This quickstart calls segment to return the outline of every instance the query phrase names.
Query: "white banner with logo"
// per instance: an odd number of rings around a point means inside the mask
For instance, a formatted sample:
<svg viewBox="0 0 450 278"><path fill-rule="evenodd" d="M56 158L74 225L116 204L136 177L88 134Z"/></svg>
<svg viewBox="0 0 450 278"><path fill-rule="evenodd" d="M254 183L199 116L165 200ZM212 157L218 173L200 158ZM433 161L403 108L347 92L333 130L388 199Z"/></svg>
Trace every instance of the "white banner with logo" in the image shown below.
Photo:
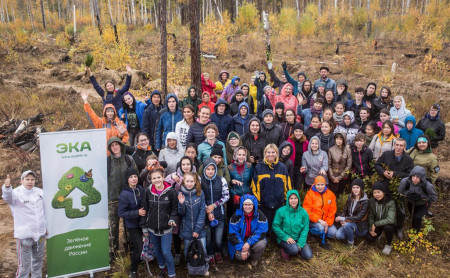
<svg viewBox="0 0 450 278"><path fill-rule="evenodd" d="M40 133L40 144L41 162L46 218L48 234L47 247L47 273L48 277L69 276L74 276L101 271L109 269L108 228L107 183L107 162L106 129L89 130L45 133Z"/></svg>

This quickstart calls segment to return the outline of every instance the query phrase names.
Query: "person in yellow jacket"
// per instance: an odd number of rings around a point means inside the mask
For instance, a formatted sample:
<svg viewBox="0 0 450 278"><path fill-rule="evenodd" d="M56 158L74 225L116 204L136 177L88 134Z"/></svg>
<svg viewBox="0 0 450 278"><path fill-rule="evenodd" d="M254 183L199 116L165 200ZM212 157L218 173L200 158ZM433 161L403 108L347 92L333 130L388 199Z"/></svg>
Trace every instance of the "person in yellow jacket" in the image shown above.
<svg viewBox="0 0 450 278"><path fill-rule="evenodd" d="M250 89L249 93L252 98L253 98L254 106L253 105L254 109L253 114L255 114L256 116L257 110L257 86L255 84L256 76L252 76L251 78L251 82L249 87Z"/></svg>
<svg viewBox="0 0 450 278"><path fill-rule="evenodd" d="M215 86L214 92L217 96L217 98L220 98L221 95L223 90L231 83L231 80L229 78L230 75L228 71L224 70L222 70L219 75L219 81L218 81L215 83L216 87Z"/></svg>

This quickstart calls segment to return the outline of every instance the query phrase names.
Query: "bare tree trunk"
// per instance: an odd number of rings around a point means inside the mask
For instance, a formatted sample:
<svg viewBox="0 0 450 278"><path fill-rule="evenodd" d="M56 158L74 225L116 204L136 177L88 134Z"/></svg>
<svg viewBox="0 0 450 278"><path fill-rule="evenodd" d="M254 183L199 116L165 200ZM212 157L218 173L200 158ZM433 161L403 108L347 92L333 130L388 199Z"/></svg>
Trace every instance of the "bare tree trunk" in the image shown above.
<svg viewBox="0 0 450 278"><path fill-rule="evenodd" d="M99 9L98 2L97 0L93 0L93 5L95 16L97 23L97 27L99 31L100 35L102 35L101 23Z"/></svg>
<svg viewBox="0 0 450 278"><path fill-rule="evenodd" d="M111 4L110 0L108 0L108 8L110 19L111 25L114 25L114 22L112 12Z"/></svg>
<svg viewBox="0 0 450 278"><path fill-rule="evenodd" d="M131 0L131 8L132 14L133 24L136 25L136 18L135 5L135 1L133 0Z"/></svg>
<svg viewBox="0 0 450 278"><path fill-rule="evenodd" d="M0 13L0 20L1 22L5 22L5 19L4 6L3 0L1 0Z"/></svg>
<svg viewBox="0 0 450 278"><path fill-rule="evenodd" d="M154 20L155 24L155 27L158 28L159 22L158 18L158 14L156 6L156 0L154 0L154 8L155 22Z"/></svg>
<svg viewBox="0 0 450 278"><path fill-rule="evenodd" d="M91 16L92 21L92 25L95 29L95 16L94 7L93 0L91 0L89 1L89 5Z"/></svg>
<svg viewBox="0 0 450 278"><path fill-rule="evenodd" d="M73 6L73 24L74 28L73 35L73 39L75 42L76 36L76 30L77 32L76 27L76 6L74 1Z"/></svg>
<svg viewBox="0 0 450 278"><path fill-rule="evenodd" d="M42 16L43 26L44 30L46 30L46 21L45 14L44 5L43 1L45 0L40 0L40 4Z"/></svg>
<svg viewBox="0 0 450 278"><path fill-rule="evenodd" d="M7 4L8 4L6 0L5 0L5 4L6 18L6 22L10 22L8 8Z"/></svg>
<svg viewBox="0 0 450 278"><path fill-rule="evenodd" d="M190 44L191 66L191 83L196 87L197 91L201 92L201 65L200 46L199 23L199 15L200 17L199 8L200 10L199 0L190 0L189 3L190 27Z"/></svg>
<svg viewBox="0 0 450 278"><path fill-rule="evenodd" d="M205 21L205 1L202 1L202 22L204 25Z"/></svg>
<svg viewBox="0 0 450 278"><path fill-rule="evenodd" d="M148 22L148 18L147 5L147 1L144 1L144 16L145 14L144 20L144 24L147 24Z"/></svg>
<svg viewBox="0 0 450 278"><path fill-rule="evenodd" d="M300 13L299 0L296 0L296 4L297 14L297 19L300 19Z"/></svg>
<svg viewBox="0 0 450 278"><path fill-rule="evenodd" d="M167 96L167 40L166 19L166 0L162 0L161 2L160 0L160 23L161 45L161 89L163 96Z"/></svg>
<svg viewBox="0 0 450 278"><path fill-rule="evenodd" d="M237 0L235 2L236 16L237 18L239 14L238 12L239 2L238 0Z"/></svg>
<svg viewBox="0 0 450 278"><path fill-rule="evenodd" d="M52 22L51 14L48 3L49 0L46 1L47 13L48 15L47 18L50 25Z"/></svg>
<svg viewBox="0 0 450 278"><path fill-rule="evenodd" d="M60 1L62 0L57 0L58 12L58 23L61 19L61 5Z"/></svg>
<svg viewBox="0 0 450 278"><path fill-rule="evenodd" d="M214 0L214 4L216 5L217 12L219 16L221 23L222 25L223 23L223 19L222 14L219 8L219 5L217 4L217 0Z"/></svg>

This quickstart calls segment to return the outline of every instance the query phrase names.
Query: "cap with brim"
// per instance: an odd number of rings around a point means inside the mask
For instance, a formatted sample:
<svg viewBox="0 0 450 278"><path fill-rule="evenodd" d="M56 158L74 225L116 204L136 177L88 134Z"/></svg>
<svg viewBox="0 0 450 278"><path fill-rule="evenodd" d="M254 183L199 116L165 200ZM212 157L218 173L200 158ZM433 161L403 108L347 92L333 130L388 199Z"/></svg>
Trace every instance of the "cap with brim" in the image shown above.
<svg viewBox="0 0 450 278"><path fill-rule="evenodd" d="M21 176L21 180L23 180L26 176L30 175L34 175L32 176L36 177L36 173L34 171L28 170L24 172L23 172Z"/></svg>

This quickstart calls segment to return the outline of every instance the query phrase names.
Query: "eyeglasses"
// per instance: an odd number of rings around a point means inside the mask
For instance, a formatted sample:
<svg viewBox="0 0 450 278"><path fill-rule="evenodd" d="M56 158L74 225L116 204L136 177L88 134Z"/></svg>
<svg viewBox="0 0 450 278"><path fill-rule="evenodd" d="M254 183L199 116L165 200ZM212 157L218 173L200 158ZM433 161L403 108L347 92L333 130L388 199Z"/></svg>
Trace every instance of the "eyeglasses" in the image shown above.
<svg viewBox="0 0 450 278"><path fill-rule="evenodd" d="M140 143L147 142L150 140L148 139L142 139L137 141Z"/></svg>

